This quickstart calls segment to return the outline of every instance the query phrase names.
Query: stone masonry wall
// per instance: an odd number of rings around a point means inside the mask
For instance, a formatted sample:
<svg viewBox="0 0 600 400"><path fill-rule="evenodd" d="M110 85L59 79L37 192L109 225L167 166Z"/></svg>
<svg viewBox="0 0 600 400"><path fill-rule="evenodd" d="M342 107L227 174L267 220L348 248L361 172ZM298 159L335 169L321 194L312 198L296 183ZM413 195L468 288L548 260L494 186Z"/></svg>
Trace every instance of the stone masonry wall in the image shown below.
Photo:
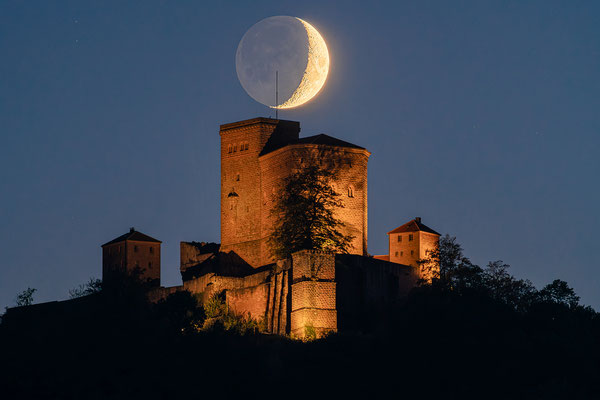
<svg viewBox="0 0 600 400"><path fill-rule="evenodd" d="M337 331L336 291L335 272L335 255L331 253L307 250L303 250L292 255L292 282L291 287L290 332L293 337L304 338L313 331L319 337L328 332Z"/></svg>

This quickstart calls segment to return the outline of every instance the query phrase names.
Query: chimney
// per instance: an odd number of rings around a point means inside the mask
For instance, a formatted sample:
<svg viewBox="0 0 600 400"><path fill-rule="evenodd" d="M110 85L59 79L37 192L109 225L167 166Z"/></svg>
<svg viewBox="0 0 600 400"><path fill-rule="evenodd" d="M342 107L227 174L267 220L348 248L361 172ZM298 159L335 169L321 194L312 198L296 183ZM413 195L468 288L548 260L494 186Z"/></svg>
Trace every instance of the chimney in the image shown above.
<svg viewBox="0 0 600 400"><path fill-rule="evenodd" d="M421 222L421 217L416 217L415 220L419 225Z"/></svg>
<svg viewBox="0 0 600 400"><path fill-rule="evenodd" d="M132 233L136 230L135 229L134 227L130 227L130 233Z"/></svg>

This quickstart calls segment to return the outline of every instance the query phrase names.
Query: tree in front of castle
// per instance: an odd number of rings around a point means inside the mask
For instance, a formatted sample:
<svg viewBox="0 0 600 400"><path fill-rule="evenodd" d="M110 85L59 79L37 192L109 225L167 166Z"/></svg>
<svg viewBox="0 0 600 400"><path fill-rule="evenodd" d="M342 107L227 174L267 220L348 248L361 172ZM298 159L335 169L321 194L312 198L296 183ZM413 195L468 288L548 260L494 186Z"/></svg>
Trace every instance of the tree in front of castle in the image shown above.
<svg viewBox="0 0 600 400"><path fill-rule="evenodd" d="M344 227L344 223L335 217L334 212L336 208L343 207L341 196L332 186L332 182L336 175L335 170L321 167L318 162L313 161L283 180L280 192L274 199L274 206L272 210L272 216L274 220L274 229L269 239L269 245L274 256L279 259L288 257L294 252L305 249L330 251L340 253L347 253L350 249L353 236L342 233L340 229Z"/></svg>

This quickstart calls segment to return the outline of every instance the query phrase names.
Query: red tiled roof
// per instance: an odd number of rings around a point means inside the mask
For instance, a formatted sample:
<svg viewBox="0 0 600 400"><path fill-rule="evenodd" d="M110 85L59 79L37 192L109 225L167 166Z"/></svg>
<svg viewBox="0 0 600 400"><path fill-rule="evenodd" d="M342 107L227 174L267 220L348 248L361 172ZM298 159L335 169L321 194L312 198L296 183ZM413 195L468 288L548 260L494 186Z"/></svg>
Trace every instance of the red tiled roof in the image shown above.
<svg viewBox="0 0 600 400"><path fill-rule="evenodd" d="M414 232L421 231L438 235L439 236L440 234L422 223L421 222L420 218L415 218L407 223L387 233L390 234L408 232Z"/></svg>

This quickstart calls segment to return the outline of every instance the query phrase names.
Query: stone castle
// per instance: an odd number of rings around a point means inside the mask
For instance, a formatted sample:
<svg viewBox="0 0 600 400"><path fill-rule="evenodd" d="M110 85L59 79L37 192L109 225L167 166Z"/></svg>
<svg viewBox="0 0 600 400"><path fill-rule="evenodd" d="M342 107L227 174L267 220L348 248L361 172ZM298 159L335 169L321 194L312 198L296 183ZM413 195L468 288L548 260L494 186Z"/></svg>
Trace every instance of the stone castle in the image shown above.
<svg viewBox="0 0 600 400"><path fill-rule="evenodd" d="M437 249L439 234L416 218L389 232L389 251L387 255L369 256L367 249L367 165L370 154L365 148L322 134L301 138L299 122L260 118L221 125L221 243L180 242L180 269L183 285L172 287L160 287L160 242L132 228L129 232L103 245L103 281L110 280L113 272L140 269L143 277L155 287L148 295L155 302L177 291L186 290L204 301L216 294L223 295L230 309L239 314L262 321L268 332L303 338L309 326L318 336L330 331L350 329L357 323L359 310L365 306L389 303L405 295L421 279L430 279L431 271L424 271L419 262L429 250ZM343 206L335 211L336 217L344 222L343 232L354 237L349 255L309 250L298 251L289 260L277 260L272 256L267 242L273 226L271 210L283 179L310 162L317 162L321 168L335 169L336 173L332 186L342 196Z"/></svg>

